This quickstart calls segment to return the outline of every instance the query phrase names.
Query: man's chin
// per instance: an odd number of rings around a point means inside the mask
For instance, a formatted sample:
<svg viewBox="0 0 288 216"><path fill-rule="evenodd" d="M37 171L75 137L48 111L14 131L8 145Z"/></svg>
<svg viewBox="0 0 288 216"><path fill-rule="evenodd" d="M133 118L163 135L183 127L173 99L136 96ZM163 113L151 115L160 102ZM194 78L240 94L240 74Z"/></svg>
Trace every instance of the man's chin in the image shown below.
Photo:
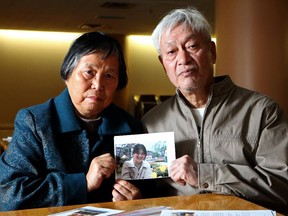
<svg viewBox="0 0 288 216"><path fill-rule="evenodd" d="M199 89L199 87L195 85L187 85L185 86L179 87L178 89L182 92L183 92L187 93L192 92L198 89Z"/></svg>

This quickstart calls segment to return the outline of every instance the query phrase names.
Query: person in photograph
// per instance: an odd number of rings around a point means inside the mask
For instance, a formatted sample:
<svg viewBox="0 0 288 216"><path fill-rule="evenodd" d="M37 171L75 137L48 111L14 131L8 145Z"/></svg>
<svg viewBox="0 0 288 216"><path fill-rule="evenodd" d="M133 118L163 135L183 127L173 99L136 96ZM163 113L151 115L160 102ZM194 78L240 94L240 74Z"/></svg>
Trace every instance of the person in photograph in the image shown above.
<svg viewBox="0 0 288 216"><path fill-rule="evenodd" d="M152 170L149 162L145 161L147 154L146 147L142 144L136 144L133 148L133 156L131 160L127 161L124 162L122 167L121 176L122 179L130 180L137 179L147 179L151 178L152 172Z"/></svg>
<svg viewBox="0 0 288 216"><path fill-rule="evenodd" d="M141 198L141 192L132 184L124 180L115 182L115 171L114 146L113 139L115 135L142 133L142 127L141 122L113 103L113 98L116 92L126 87L128 81L125 61L123 52L117 40L108 35L98 32L89 32L82 35L74 41L64 59L61 69L61 76L65 83L67 88L55 98L50 99L45 103L20 110L17 114L15 121L14 134L7 150L0 157L0 211L51 206L57 206L108 201L114 201Z"/></svg>
<svg viewBox="0 0 288 216"><path fill-rule="evenodd" d="M277 103L270 98L257 92L242 88L234 84L229 75L214 77L214 65L216 61L216 45L211 39L210 26L206 19L197 9L190 8L172 10L164 17L153 31L152 38L159 55L159 59L167 76L176 89L176 94L153 109L144 116L142 121L147 132L157 132L174 131L175 135L176 160L172 161L169 168L171 177L162 191L170 192L170 195L189 195L199 193L215 193L233 195L237 196L271 209L288 214L288 124L287 117Z"/></svg>

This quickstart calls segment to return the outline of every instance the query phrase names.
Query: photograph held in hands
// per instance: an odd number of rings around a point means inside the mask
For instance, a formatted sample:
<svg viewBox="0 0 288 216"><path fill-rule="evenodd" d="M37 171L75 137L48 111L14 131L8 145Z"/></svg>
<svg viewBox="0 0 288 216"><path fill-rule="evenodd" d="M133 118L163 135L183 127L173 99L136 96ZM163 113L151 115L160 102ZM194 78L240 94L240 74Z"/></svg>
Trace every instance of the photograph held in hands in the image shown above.
<svg viewBox="0 0 288 216"><path fill-rule="evenodd" d="M174 132L163 132L159 133L152 133L142 134L128 135L114 136L114 147L115 157L117 165L115 172L115 178L118 179L132 180L143 179L147 179L164 178L170 176L168 168L172 160L175 160L175 151Z"/></svg>

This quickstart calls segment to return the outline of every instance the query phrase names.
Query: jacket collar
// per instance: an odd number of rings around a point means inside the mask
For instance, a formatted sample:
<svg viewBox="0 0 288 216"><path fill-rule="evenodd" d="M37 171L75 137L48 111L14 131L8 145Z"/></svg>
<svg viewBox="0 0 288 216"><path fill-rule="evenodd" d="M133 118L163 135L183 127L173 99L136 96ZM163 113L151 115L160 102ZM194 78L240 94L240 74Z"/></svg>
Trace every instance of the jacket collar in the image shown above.
<svg viewBox="0 0 288 216"><path fill-rule="evenodd" d="M82 130L83 129L80 124L80 120L75 111L67 87L60 95L56 97L54 101L59 121L59 128L62 133ZM130 126L127 121L125 117L124 111L121 113L121 109L112 103L112 104L107 107L101 114L101 122L99 126L99 129L103 135L120 134L127 134L132 132Z"/></svg>
<svg viewBox="0 0 288 216"><path fill-rule="evenodd" d="M214 83L212 87L213 98L214 97L220 96L226 94L232 91L233 87L234 89L236 85L232 82L231 78L227 75L223 76L214 77Z"/></svg>
<svg viewBox="0 0 288 216"><path fill-rule="evenodd" d="M231 79L228 75L226 75L222 76L214 77L214 83L211 87L211 90L214 96L219 96L226 93L231 91L235 86ZM176 93L177 95L181 97L182 96L183 98L182 94L178 88L176 91Z"/></svg>
<svg viewBox="0 0 288 216"><path fill-rule="evenodd" d="M127 117L123 111L114 104L112 102L101 114L101 119L102 121L99 129L100 129L102 134L106 135L110 135L115 134L113 135L122 134L128 134L132 133L131 127L128 122L126 118Z"/></svg>
<svg viewBox="0 0 288 216"><path fill-rule="evenodd" d="M79 121L79 119L76 114L74 110L74 106L73 106L67 87L62 93L55 98L54 102L59 121L59 126L60 130L62 133L76 131L81 129Z"/></svg>
<svg viewBox="0 0 288 216"><path fill-rule="evenodd" d="M222 95L224 95L232 91L232 89L236 87L236 86L228 75L226 75L222 76L214 77L214 83L211 87L211 93L208 100L208 104L209 104L212 98L218 97ZM185 98L182 94L178 88L176 91L177 97L178 95L177 99L182 102L180 103L183 110L187 113L191 112L190 111L190 106L188 102L187 102Z"/></svg>

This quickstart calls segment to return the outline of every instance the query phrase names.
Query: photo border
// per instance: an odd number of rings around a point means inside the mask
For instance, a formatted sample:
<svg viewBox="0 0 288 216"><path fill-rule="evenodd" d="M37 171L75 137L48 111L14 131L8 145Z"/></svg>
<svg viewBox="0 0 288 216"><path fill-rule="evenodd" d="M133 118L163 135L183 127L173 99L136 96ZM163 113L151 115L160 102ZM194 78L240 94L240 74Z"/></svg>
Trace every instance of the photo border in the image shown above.
<svg viewBox="0 0 288 216"><path fill-rule="evenodd" d="M160 132L156 133L148 133L142 134L124 135L114 136L114 154L117 166L115 173L115 179L121 179L121 171L123 164L126 160L130 160L132 157L132 147L137 144L143 144L147 150L146 161L148 161L152 167L153 173L150 179L164 177L170 177L169 167L172 160L175 160L176 156L175 151L175 145L174 132ZM160 154L164 156L159 160L159 158L153 156L160 152L153 151L156 145L165 145L167 152ZM122 150L125 148L127 149L127 145L131 148L129 153L123 154ZM166 166L165 175L161 176L161 172ZM152 157L152 159L150 154L148 153L152 153ZM158 175L160 171L160 176ZM137 180L136 178L132 180Z"/></svg>

